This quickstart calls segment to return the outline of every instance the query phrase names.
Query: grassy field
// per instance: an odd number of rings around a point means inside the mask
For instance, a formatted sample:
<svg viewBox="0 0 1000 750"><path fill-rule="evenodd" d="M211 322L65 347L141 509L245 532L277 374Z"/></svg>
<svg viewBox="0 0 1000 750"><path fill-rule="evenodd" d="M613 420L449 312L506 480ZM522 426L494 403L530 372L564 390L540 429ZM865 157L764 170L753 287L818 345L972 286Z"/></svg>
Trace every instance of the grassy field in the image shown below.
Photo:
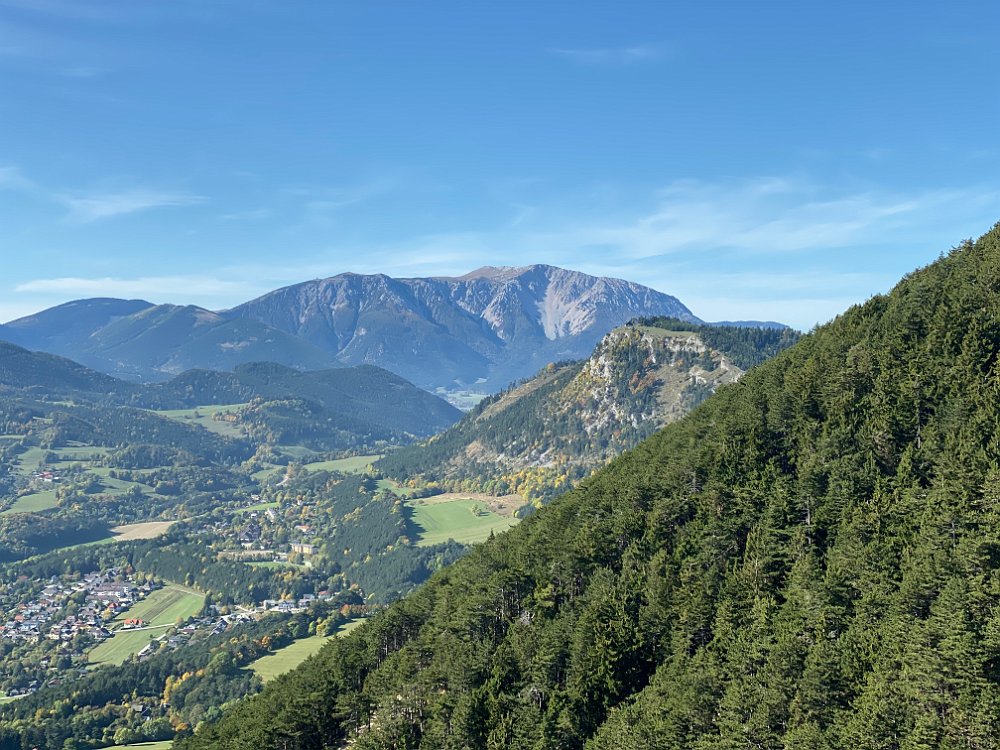
<svg viewBox="0 0 1000 750"><path fill-rule="evenodd" d="M387 489L394 493L397 497L406 498L410 496L416 489L400 486L395 481L387 479L377 479L377 485L379 489Z"/></svg>
<svg viewBox="0 0 1000 750"><path fill-rule="evenodd" d="M51 451L60 459L46 465L55 471L64 470L71 466L82 464L87 471L100 477L103 485L102 492L112 495L120 495L137 486L145 495L153 494L149 487L139 483L110 478L111 467L89 465L94 461L99 459L111 450L107 448L90 446L65 446ZM55 486L50 489L43 489L20 498L14 505L2 513L40 512L56 507ZM50 451L39 447L31 447L19 456L16 471L24 477L28 477L40 467L42 459ZM154 471L153 468L139 471Z"/></svg>
<svg viewBox="0 0 1000 750"><path fill-rule="evenodd" d="M251 474L254 480L259 482L263 482L273 475L277 474L279 472L283 475L287 467L268 464L265 467Z"/></svg>
<svg viewBox="0 0 1000 750"><path fill-rule="evenodd" d="M308 458L315 455L311 450L297 446L278 446L277 451L293 461L305 461L302 465L307 471L336 471L344 473L360 473L366 470L371 463L382 457L381 455L374 455L356 456L340 459L308 462ZM252 474L253 478L259 482L275 477L279 478L284 476L287 470L285 466L268 465Z"/></svg>
<svg viewBox="0 0 1000 750"><path fill-rule="evenodd" d="M252 663L250 667L264 682L268 682L279 675L289 671L320 649L330 639L325 636L314 636L298 640L272 654L268 654Z"/></svg>
<svg viewBox="0 0 1000 750"><path fill-rule="evenodd" d="M173 740L166 740L164 741L146 742L114 746L104 748L104 750L120 750L124 748L145 748L148 750L169 750L173 745Z"/></svg>
<svg viewBox="0 0 1000 750"><path fill-rule="evenodd" d="M420 499L408 502L413 511L413 521L421 530L419 546L428 546L444 542L451 539L461 543L470 544L485 541L491 532L499 533L515 526L519 519L497 515L481 501L469 499L455 499L444 502L424 502Z"/></svg>
<svg viewBox="0 0 1000 750"><path fill-rule="evenodd" d="M234 423L214 419L215 414L234 413L246 406L246 404L226 404L224 405L206 405L188 409L168 410L156 410L156 414L187 424L193 424L220 435L231 437L243 437L243 431Z"/></svg>
<svg viewBox="0 0 1000 750"><path fill-rule="evenodd" d="M174 584L170 584L154 591L144 599L138 602L116 618L115 623L130 618L142 619L152 626L171 625L179 618L186 618L199 612L204 602L204 595L194 590Z"/></svg>
<svg viewBox="0 0 1000 750"><path fill-rule="evenodd" d="M58 549L70 549L78 547L105 545L121 541L156 538L164 534L175 521L150 521L123 525L112 528L112 535L101 539L80 544L69 545Z"/></svg>
<svg viewBox="0 0 1000 750"><path fill-rule="evenodd" d="M65 446L52 449L52 452L58 456L58 461L57 466L63 467L75 463L87 463L97 460L111 452L111 448L99 446L89 446L79 445L77 446Z"/></svg>
<svg viewBox="0 0 1000 750"><path fill-rule="evenodd" d="M29 447L29 448L18 456L18 461L17 472L23 476L27 476L37 469L48 450L37 446Z"/></svg>
<svg viewBox="0 0 1000 750"><path fill-rule="evenodd" d="M235 509L234 513L242 514L254 511L262 511L271 508L277 508L280 504L277 502L263 502L247 507Z"/></svg>
<svg viewBox="0 0 1000 750"><path fill-rule="evenodd" d="M106 664L117 665L121 664L133 654L137 653L149 643L149 641L160 636L168 629L169 624L140 630L130 630L118 632L113 636L99 644L88 653L88 660L91 664L100 665Z"/></svg>
<svg viewBox="0 0 1000 750"><path fill-rule="evenodd" d="M286 561L250 561L246 563L253 567L257 567L267 569L303 569L309 567L301 563L294 563Z"/></svg>
<svg viewBox="0 0 1000 750"><path fill-rule="evenodd" d="M278 444L274 449L275 453L279 456L301 462L307 462L311 458L316 458L317 452L304 446Z"/></svg>
<svg viewBox="0 0 1000 750"><path fill-rule="evenodd" d="M137 653L152 639L159 636L179 618L184 619L199 613L205 599L201 593L175 584L171 584L155 591L116 618L114 623L120 623L129 618L138 618L147 622L149 627L142 629L119 630L110 638L97 645L88 655L88 660L94 664L121 664L132 654Z"/></svg>
<svg viewBox="0 0 1000 750"><path fill-rule="evenodd" d="M259 675L264 682L268 682L278 676L293 669L310 656L318 652L330 638L329 636L314 636L297 640L285 647L273 653L260 658L251 664L249 668ZM357 618L347 623L337 631L336 636L346 635L363 622L365 618Z"/></svg>
<svg viewBox="0 0 1000 750"><path fill-rule="evenodd" d="M381 455L364 455L332 460L315 462L304 464L303 468L312 471L337 471L343 473L360 473L365 471L370 464L383 457Z"/></svg>
<svg viewBox="0 0 1000 750"><path fill-rule="evenodd" d="M101 477L101 482L104 487L103 492L113 495L121 495L133 487L136 487L146 495L154 494L149 486L141 483L111 478L109 475L113 469L108 467L94 467L86 469L89 473L95 474ZM154 470L152 469L142 471L148 472Z"/></svg>
<svg viewBox="0 0 1000 750"><path fill-rule="evenodd" d="M109 541L122 541L142 539L150 539L158 537L164 534L175 521L153 521L129 524L114 527L112 530L116 536Z"/></svg>
<svg viewBox="0 0 1000 750"><path fill-rule="evenodd" d="M2 513L7 514L31 512L37 512L56 507L56 494L54 489L52 490L46 490L26 495L20 498L9 508Z"/></svg>

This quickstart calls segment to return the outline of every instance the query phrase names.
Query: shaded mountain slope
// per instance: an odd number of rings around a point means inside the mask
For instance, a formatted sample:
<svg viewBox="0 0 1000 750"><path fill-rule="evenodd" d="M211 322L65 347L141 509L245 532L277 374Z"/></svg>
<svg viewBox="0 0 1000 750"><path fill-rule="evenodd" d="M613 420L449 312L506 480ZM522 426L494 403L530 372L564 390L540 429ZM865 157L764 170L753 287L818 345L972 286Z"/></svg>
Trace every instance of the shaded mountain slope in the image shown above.
<svg viewBox="0 0 1000 750"><path fill-rule="evenodd" d="M138 402L151 408L180 408L212 403L222 404L247 402L256 399L266 401L294 400L321 407L323 411L353 420L356 425L364 424L387 434L429 436L451 425L461 416L461 412L440 398L420 389L389 371L371 366L348 367L304 372L280 365L266 362L238 365L232 373L193 369L165 383L148 386L138 398Z"/></svg>
<svg viewBox="0 0 1000 750"><path fill-rule="evenodd" d="M435 576L429 584L241 705L176 748L565 748L920 748L997 747L1000 723L1000 236L1000 227L904 279L891 293L854 308L758 368L522 524Z"/></svg>
<svg viewBox="0 0 1000 750"><path fill-rule="evenodd" d="M73 301L47 309L33 315L23 317L5 324L0 331L0 337L34 350L40 350L69 356L82 350L90 336L117 320L136 314L154 306L143 300L126 300L110 298L92 298Z"/></svg>
<svg viewBox="0 0 1000 750"><path fill-rule="evenodd" d="M734 382L748 369L797 341L798 334L790 329L720 328L664 318L650 318L616 329L604 337L586 361L551 365L532 378L481 403L452 428L426 442L401 449L379 462L378 469L399 480L416 479L441 483L448 489L489 492L499 495L518 493L537 502L572 484L593 469L640 442L667 423L682 417L721 385Z"/></svg>
<svg viewBox="0 0 1000 750"><path fill-rule="evenodd" d="M157 305L136 301L94 299L73 302L6 324L4 332L13 331L15 343L68 357L88 366L121 377L142 380L163 380L191 368L227 370L246 362L272 361L307 369L324 369L340 365L333 356L296 337L252 320L233 320L196 306Z"/></svg>

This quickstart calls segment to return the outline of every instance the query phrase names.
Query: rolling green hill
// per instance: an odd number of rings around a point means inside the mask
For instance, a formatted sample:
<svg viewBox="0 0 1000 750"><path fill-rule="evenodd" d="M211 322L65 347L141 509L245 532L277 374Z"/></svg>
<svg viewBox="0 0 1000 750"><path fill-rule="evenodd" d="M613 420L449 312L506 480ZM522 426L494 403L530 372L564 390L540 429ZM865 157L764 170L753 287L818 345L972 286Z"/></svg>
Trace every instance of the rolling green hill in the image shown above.
<svg viewBox="0 0 1000 750"><path fill-rule="evenodd" d="M43 410L51 410L58 401L67 411L78 412L85 407L89 418L113 408L128 407L165 411L215 404L240 405L234 419L217 432L240 443L301 445L323 451L371 447L380 442L401 443L436 433L454 423L462 414L443 399L423 391L388 371L370 366L348 367L304 372L270 362L244 363L230 372L191 370L163 383L141 385L107 376L63 357L31 351L0 341L0 392L5 395L7 405L31 402L45 403ZM134 413L132 418L148 423L152 417Z"/></svg>
<svg viewBox="0 0 1000 750"><path fill-rule="evenodd" d="M112 394L120 398L126 398L137 392L138 387L90 369L63 357L37 352L32 352L16 345L0 341L0 390L16 389L53 398L81 393L96 394Z"/></svg>
<svg viewBox="0 0 1000 750"><path fill-rule="evenodd" d="M314 441L337 432L371 434L374 439L403 439L407 436L427 437L454 423L462 414L442 399L426 392L386 370L367 365L314 371L300 371L270 362L241 364L231 372L200 370L189 371L165 383L148 386L132 401L138 405L160 409L191 407L206 404L228 404L256 402L243 421L252 422L254 418L276 432L276 441L297 444L296 439L307 435ZM284 435L289 432L294 433L291 441Z"/></svg>
<svg viewBox="0 0 1000 750"><path fill-rule="evenodd" d="M115 321L138 313L155 306L145 300L126 300L111 298L91 298L68 302L10 322L0 327L0 338L33 349L65 355L65 351L74 351L93 334Z"/></svg>
<svg viewBox="0 0 1000 750"><path fill-rule="evenodd" d="M480 547L419 589L213 723L175 745L184 750L235 748L586 748L590 750L768 748L996 748L1000 725L1000 226L905 278L890 294L853 308L753 371L509 532Z"/></svg>
<svg viewBox="0 0 1000 750"><path fill-rule="evenodd" d="M271 363L242 364L235 372L193 371L161 384L137 384L115 379L58 356L32 352L12 344L0 343L0 508L0 563L112 537L110 529L116 525L167 518L175 520L204 514L225 498L245 497L261 490L252 470L284 468L289 455L308 459L320 451L327 457L357 451L369 454L388 445L402 444L449 426L461 415L456 408L387 371L370 366L303 372ZM201 411L190 407L214 403L228 406Z"/></svg>
<svg viewBox="0 0 1000 750"><path fill-rule="evenodd" d="M482 491L497 494L519 493L534 501L547 499L660 429L663 425L679 419L719 387L736 381L746 370L794 343L800 335L792 330L710 326L669 318L642 319L608 333L586 361L552 364L532 378L482 402L456 425L425 442L401 449L378 462L378 469L395 478L436 482L456 491Z"/></svg>

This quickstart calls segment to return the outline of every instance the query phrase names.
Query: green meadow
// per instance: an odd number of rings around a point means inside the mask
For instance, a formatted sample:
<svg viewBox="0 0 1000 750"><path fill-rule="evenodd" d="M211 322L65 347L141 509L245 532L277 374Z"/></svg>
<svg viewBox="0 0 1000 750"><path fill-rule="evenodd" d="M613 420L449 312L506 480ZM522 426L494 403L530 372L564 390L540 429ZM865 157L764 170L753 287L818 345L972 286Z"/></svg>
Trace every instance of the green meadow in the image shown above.
<svg viewBox="0 0 1000 750"><path fill-rule="evenodd" d="M250 667L265 683L280 675L293 669L308 658L317 652L330 640L331 636L314 636L297 640L286 646L253 662ZM343 636L350 632L363 622L365 618L357 618L348 622L337 631L336 636Z"/></svg>
<svg viewBox="0 0 1000 750"><path fill-rule="evenodd" d="M161 416L187 424L196 425L217 434L229 437L243 437L243 432L236 423L214 419L217 414L235 413L246 406L245 402L239 404L207 405L187 409L159 410L154 411Z"/></svg>
<svg viewBox="0 0 1000 750"><path fill-rule="evenodd" d="M383 455L363 455L339 459L306 463L302 467L310 471L334 471L344 473L362 473L374 462L381 458Z"/></svg>
<svg viewBox="0 0 1000 750"><path fill-rule="evenodd" d="M106 664L119 665L126 661L131 655L139 652L152 640L159 637L169 628L168 624L146 629L121 631L99 644L88 653L88 660L91 664L100 665Z"/></svg>
<svg viewBox="0 0 1000 750"><path fill-rule="evenodd" d="M194 590L174 584L170 584L162 588L157 589L116 618L114 622L122 622L126 619L133 618L141 619L150 625L172 625L179 618L185 619L198 613L204 603L204 595Z"/></svg>
<svg viewBox="0 0 1000 750"><path fill-rule="evenodd" d="M413 514L412 521L420 530L419 546L428 546L445 542L450 539L460 543L469 544L481 542L489 538L490 534L505 531L517 524L519 519L501 516L490 510L480 501L469 499L458 499L445 502L427 503L420 500L412 500L408 502Z"/></svg>
<svg viewBox="0 0 1000 750"><path fill-rule="evenodd" d="M198 613L203 605L204 596L194 590L172 584L155 591L116 618L114 623L122 623L125 619L136 618L144 620L148 625L142 629L118 630L112 637L97 645L88 655L88 660L93 664L120 664L146 646L152 639L160 636L179 619L185 619Z"/></svg>
<svg viewBox="0 0 1000 750"><path fill-rule="evenodd" d="M19 513L39 512L53 508L57 506L56 493L53 488L52 490L45 490L22 496L11 507L4 511L0 515Z"/></svg>

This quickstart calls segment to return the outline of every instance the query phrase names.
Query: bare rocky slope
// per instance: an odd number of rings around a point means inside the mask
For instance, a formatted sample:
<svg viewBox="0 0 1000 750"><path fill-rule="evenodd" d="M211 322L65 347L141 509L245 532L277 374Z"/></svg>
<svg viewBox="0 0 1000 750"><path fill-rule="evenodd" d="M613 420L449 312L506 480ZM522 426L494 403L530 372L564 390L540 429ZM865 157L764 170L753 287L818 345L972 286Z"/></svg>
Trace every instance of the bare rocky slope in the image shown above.
<svg viewBox="0 0 1000 750"><path fill-rule="evenodd" d="M798 334L788 329L726 328L659 318L617 328L604 337L587 360L548 365L535 376L487 400L449 430L424 443L400 450L379 462L380 470L395 478L438 482L450 489L477 490L502 494L515 491L533 500L543 500L633 446L669 422L679 419L721 386L735 382L750 367L796 342Z"/></svg>

